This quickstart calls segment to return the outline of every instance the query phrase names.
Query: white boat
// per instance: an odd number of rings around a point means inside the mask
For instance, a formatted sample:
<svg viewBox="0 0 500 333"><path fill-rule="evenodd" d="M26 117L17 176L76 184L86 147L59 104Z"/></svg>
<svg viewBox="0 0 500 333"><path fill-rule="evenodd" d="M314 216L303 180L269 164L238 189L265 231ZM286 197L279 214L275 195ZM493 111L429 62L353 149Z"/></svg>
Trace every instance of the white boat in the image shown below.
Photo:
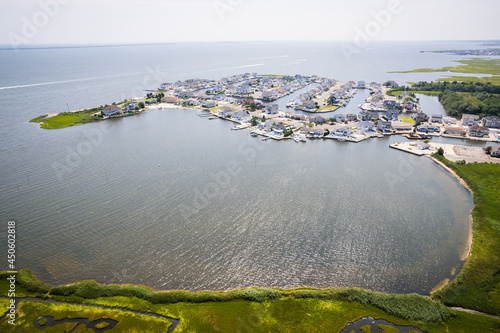
<svg viewBox="0 0 500 333"><path fill-rule="evenodd" d="M250 135L253 137L257 137L258 135L258 133L254 132L250 132Z"/></svg>

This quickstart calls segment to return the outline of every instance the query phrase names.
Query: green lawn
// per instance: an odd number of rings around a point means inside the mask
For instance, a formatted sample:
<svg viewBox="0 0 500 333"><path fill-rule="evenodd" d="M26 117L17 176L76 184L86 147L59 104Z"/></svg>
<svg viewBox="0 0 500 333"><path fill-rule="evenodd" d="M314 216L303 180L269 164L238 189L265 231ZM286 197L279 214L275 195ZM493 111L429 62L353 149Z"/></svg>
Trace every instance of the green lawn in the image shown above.
<svg viewBox="0 0 500 333"><path fill-rule="evenodd" d="M45 119L46 115L35 118L29 121L32 122L39 123L41 128L48 129L58 129L91 122L93 122L103 119L96 116L93 116L93 114L100 113L103 108L102 107L98 108L89 109L75 112L66 112L60 113L52 117Z"/></svg>
<svg viewBox="0 0 500 333"><path fill-rule="evenodd" d="M399 119L400 120L404 123L407 124L415 124L415 121L410 117L400 116Z"/></svg>
<svg viewBox="0 0 500 333"><path fill-rule="evenodd" d="M462 165L447 161L442 157L437 157L464 179L474 192L475 207L473 211L473 243L471 255L458 276L453 282L440 291L434 294L434 298L442 300L445 304L467 308L500 315L500 201L500 165L487 163Z"/></svg>

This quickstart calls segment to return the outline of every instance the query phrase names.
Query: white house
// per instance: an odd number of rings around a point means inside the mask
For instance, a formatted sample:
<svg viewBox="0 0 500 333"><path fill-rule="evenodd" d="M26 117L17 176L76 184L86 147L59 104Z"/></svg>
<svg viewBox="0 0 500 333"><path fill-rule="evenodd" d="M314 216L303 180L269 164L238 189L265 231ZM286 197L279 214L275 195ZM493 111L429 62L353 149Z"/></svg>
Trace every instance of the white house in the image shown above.
<svg viewBox="0 0 500 333"><path fill-rule="evenodd" d="M266 112L264 113L271 115L277 114L279 110L279 108L278 104L271 104L266 106Z"/></svg>
<svg viewBox="0 0 500 333"><path fill-rule="evenodd" d="M102 115L107 117L120 114L122 114L122 109L118 107L115 105L110 105L106 107L102 110Z"/></svg>
<svg viewBox="0 0 500 333"><path fill-rule="evenodd" d="M356 128L359 132L363 134L369 131L373 131L375 128L375 126L373 122L369 121L360 121L362 122L358 122Z"/></svg>

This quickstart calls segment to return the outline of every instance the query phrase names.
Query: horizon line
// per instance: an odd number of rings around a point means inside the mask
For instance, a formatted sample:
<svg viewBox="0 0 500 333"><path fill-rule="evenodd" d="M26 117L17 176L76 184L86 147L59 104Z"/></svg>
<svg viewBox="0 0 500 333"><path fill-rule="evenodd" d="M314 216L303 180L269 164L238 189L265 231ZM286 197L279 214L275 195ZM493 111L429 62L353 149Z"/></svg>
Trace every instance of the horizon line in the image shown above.
<svg viewBox="0 0 500 333"><path fill-rule="evenodd" d="M352 40L265 40L243 41L234 40L236 41L188 41L172 42L128 43L99 43L55 44L35 44L18 47L15 47L9 44L0 44L0 51L9 50L22 50L45 49L79 48L117 47L138 46L151 46L158 45L181 44L211 44L234 43L274 43L279 42L283 43L288 42L311 43L333 43L352 42ZM500 39L444 39L442 40L375 40L370 42L376 43L385 42L413 43L416 42L500 42Z"/></svg>

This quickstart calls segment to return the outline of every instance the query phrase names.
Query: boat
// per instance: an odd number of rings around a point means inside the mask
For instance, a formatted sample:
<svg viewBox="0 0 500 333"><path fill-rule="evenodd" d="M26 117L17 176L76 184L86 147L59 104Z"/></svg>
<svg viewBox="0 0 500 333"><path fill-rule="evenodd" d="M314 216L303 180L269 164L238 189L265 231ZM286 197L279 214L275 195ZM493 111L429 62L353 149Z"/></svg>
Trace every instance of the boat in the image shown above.
<svg viewBox="0 0 500 333"><path fill-rule="evenodd" d="M262 138L262 141L266 141L270 138L269 137L266 137Z"/></svg>
<svg viewBox="0 0 500 333"><path fill-rule="evenodd" d="M384 136L385 135L382 134L378 135L378 138L384 138Z"/></svg>
<svg viewBox="0 0 500 333"><path fill-rule="evenodd" d="M257 137L258 135L258 133L254 132L250 132L250 135L253 137Z"/></svg>
<svg viewBox="0 0 500 333"><path fill-rule="evenodd" d="M217 119L217 117L213 116L208 117L209 120Z"/></svg>

